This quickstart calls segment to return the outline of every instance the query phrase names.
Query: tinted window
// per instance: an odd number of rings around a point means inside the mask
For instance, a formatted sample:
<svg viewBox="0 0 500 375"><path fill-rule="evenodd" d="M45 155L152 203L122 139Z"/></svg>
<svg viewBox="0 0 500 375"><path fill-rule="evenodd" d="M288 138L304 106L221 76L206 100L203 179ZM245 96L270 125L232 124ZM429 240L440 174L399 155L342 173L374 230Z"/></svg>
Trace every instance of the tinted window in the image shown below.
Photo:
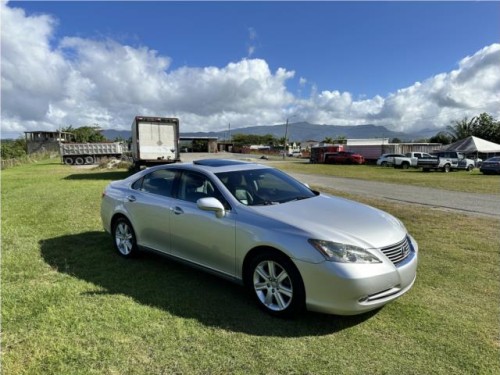
<svg viewBox="0 0 500 375"><path fill-rule="evenodd" d="M133 189L139 190L145 192L163 196L172 197L172 192L173 184L176 175L176 171L172 170L161 169L146 175L141 179L135 182L132 186Z"/></svg>

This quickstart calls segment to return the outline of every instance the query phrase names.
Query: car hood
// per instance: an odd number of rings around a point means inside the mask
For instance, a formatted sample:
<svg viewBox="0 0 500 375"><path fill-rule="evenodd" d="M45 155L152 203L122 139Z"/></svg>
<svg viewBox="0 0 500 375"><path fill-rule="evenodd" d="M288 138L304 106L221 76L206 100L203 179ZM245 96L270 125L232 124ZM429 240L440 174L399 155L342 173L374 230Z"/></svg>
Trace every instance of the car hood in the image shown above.
<svg viewBox="0 0 500 375"><path fill-rule="evenodd" d="M351 244L367 248L379 248L394 244L404 239L407 233L406 229L401 222L390 214L366 205L345 199L322 194L318 196L302 200L267 206L255 206L251 208L270 219L304 232L311 238Z"/></svg>

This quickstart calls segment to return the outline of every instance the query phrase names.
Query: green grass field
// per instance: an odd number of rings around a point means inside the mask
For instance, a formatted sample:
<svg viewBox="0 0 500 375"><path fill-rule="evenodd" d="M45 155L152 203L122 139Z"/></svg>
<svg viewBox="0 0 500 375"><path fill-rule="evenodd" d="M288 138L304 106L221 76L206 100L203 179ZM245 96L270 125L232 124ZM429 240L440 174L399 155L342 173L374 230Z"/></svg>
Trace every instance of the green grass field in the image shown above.
<svg viewBox="0 0 500 375"><path fill-rule="evenodd" d="M500 374L499 316L500 312L500 221L453 214L411 205L399 205L382 201L359 199L394 214L402 220L420 244L420 260L417 282L409 293L378 311L355 317L344 317L307 313L293 320L276 319L260 311L241 287L153 255L145 255L136 260L125 260L114 254L109 236L102 231L99 214L101 193L107 182L127 176L125 171L81 170L47 161L2 171L2 209L2 372L8 374L370 374Z"/></svg>

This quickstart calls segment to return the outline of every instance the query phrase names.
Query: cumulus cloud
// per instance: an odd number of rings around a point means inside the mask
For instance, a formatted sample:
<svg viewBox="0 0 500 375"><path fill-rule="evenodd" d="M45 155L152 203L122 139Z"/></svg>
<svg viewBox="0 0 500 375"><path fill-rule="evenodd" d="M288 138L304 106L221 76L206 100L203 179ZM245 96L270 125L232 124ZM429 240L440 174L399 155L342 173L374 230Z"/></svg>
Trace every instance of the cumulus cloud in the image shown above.
<svg viewBox="0 0 500 375"><path fill-rule="evenodd" d="M2 101L2 128L5 120L9 124L12 130L21 130L25 127L19 122L34 123L45 116L49 104L60 100L64 97L63 83L69 71L69 67L66 61L58 52L51 50L50 41L56 22L52 17L45 15L27 18L23 10L7 8L5 3L2 3L1 21L2 27L1 31L2 58L1 63L2 73L1 77Z"/></svg>
<svg viewBox="0 0 500 375"><path fill-rule="evenodd" d="M496 118L500 118L500 44L493 44L461 60L457 69L447 73L441 73L422 82L417 82L409 87L403 88L385 98L377 96L370 99L354 100L349 92L329 91L313 92L307 100L297 101L297 111L303 114L311 122L344 125L369 124L383 125L390 129L401 131L412 132L424 129L440 128L449 124L450 121L474 116L482 112L488 112Z"/></svg>
<svg viewBox="0 0 500 375"><path fill-rule="evenodd" d="M473 55L466 57L459 62L459 68L448 73L442 73L428 79L422 83L418 82L410 87L399 90L385 98L384 103L380 111L367 118L377 121L393 121L393 128L398 130L417 129L427 126L447 124L450 120L473 116L483 112L487 112L498 118L500 111L500 44L494 44L484 48Z"/></svg>
<svg viewBox="0 0 500 375"><path fill-rule="evenodd" d="M207 131L224 129L229 122L233 128L263 124L283 123L284 118L293 115L309 123L348 125L371 123L402 131L415 131L420 129L448 125L451 120L486 112L500 118L500 44L493 44L460 61L456 70L439 74L384 97L356 99L348 92L341 92L335 89L318 92L313 85L308 97L298 97L287 90L287 83L295 78L295 72L282 68L272 71L264 59L250 58L254 51L249 50L249 58L230 63L222 67L183 67L171 70L171 58L145 46L133 47L110 40L93 40L68 36L58 40L53 39L58 21L48 15L28 15L12 3L1 2L2 42L1 68L2 132L20 132L28 130L53 130L70 125L77 126L97 124L104 128L128 129L135 114L180 117L183 131ZM253 46L257 37L256 30L249 28L249 40ZM297 80L302 92L308 81L302 74Z"/></svg>

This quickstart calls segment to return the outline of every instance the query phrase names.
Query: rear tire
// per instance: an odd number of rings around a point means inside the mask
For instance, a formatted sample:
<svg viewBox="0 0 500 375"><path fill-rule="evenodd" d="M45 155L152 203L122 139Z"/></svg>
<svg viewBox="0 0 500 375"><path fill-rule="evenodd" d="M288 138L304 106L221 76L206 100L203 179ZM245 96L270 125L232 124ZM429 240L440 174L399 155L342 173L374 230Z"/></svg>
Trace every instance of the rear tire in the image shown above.
<svg viewBox="0 0 500 375"><path fill-rule="evenodd" d="M448 173L451 171L451 167L450 164L445 164L443 168L443 172Z"/></svg>
<svg viewBox="0 0 500 375"><path fill-rule="evenodd" d="M88 156L86 157L85 158L85 164L93 164L94 162L94 158L92 156Z"/></svg>
<svg viewBox="0 0 500 375"><path fill-rule="evenodd" d="M267 252L258 254L250 262L245 277L245 283L260 308L272 315L279 317L288 317L296 315L305 309L305 291L302 279L299 272L296 267L290 259L284 255L276 252Z"/></svg>
<svg viewBox="0 0 500 375"><path fill-rule="evenodd" d="M135 233L132 226L128 220L124 217L120 217L114 222L113 226L112 231L114 246L119 255L126 258L130 258L135 256L138 252Z"/></svg>
<svg viewBox="0 0 500 375"><path fill-rule="evenodd" d="M64 159L64 163L67 165L73 165L74 161L72 157L65 157Z"/></svg>
<svg viewBox="0 0 500 375"><path fill-rule="evenodd" d="M401 166L402 168L403 169L408 169L409 167L409 163L405 162L404 163L403 162Z"/></svg>
<svg viewBox="0 0 500 375"><path fill-rule="evenodd" d="M84 164L84 160L83 157L76 157L74 161L75 165L82 165Z"/></svg>

